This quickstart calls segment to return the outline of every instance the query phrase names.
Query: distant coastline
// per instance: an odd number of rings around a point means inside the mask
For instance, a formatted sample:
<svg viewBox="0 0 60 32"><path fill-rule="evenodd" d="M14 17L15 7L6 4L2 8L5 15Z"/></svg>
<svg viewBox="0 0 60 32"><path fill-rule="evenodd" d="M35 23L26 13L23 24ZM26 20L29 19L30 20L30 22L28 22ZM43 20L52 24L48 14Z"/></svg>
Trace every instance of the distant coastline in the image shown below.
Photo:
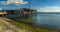
<svg viewBox="0 0 60 32"><path fill-rule="evenodd" d="M37 14L60 14L60 12L37 12Z"/></svg>

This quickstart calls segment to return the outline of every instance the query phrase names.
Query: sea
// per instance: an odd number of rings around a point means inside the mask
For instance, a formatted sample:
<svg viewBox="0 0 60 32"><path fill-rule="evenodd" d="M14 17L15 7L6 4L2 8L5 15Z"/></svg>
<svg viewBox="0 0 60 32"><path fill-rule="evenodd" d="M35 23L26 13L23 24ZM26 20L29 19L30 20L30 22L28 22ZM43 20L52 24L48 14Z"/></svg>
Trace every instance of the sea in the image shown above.
<svg viewBox="0 0 60 32"><path fill-rule="evenodd" d="M37 26L41 26L41 27L50 28L50 29L53 28L53 29L60 29L60 12L37 12L37 13L33 14L33 17L35 17L36 21L33 24ZM16 17L15 15L7 15L7 17L11 18L11 17L15 19L19 17ZM16 18L15 17L16 17Z"/></svg>

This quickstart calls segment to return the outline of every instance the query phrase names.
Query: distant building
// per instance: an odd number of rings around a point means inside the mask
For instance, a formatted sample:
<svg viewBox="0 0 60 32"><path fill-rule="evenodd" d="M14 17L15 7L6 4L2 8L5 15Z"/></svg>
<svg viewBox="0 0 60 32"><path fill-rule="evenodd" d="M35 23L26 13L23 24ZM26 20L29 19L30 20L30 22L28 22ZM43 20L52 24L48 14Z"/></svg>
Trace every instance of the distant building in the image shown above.
<svg viewBox="0 0 60 32"><path fill-rule="evenodd" d="M32 13L36 13L37 11L37 10L26 8L20 8L22 9L14 10L2 10L7 12L7 15L16 15L19 16L20 14L20 18L22 16L23 17L27 17L31 15ZM12 17L13 17L14 16L12 16Z"/></svg>
<svg viewBox="0 0 60 32"><path fill-rule="evenodd" d="M7 14L7 12L5 11L0 10L0 16L3 16Z"/></svg>
<svg viewBox="0 0 60 32"><path fill-rule="evenodd" d="M37 11L37 10L26 8L20 8L22 9L14 10L3 10L5 11L9 14L27 14L36 13Z"/></svg>
<svg viewBox="0 0 60 32"><path fill-rule="evenodd" d="M28 18L32 16L30 15L37 12L37 10L26 8L21 8L20 10L20 14L24 15L23 16L23 18Z"/></svg>
<svg viewBox="0 0 60 32"><path fill-rule="evenodd" d="M26 8L21 8L20 11L24 13L22 14L27 14L36 13L37 11L37 10Z"/></svg>
<svg viewBox="0 0 60 32"><path fill-rule="evenodd" d="M7 12L7 14L14 14L17 13L15 12L19 10L3 10Z"/></svg>

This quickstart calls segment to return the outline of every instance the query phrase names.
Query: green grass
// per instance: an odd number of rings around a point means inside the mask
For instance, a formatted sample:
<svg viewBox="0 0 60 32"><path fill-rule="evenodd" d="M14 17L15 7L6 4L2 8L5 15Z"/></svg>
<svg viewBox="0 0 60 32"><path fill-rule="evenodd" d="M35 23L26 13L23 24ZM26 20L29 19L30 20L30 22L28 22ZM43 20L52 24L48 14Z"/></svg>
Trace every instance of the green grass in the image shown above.
<svg viewBox="0 0 60 32"><path fill-rule="evenodd" d="M9 22L10 22L10 23L15 25L21 28L22 29L26 29L30 32L57 32L57 30L49 29L41 27L37 27L31 26L27 24L21 23L17 21L11 20L5 20Z"/></svg>

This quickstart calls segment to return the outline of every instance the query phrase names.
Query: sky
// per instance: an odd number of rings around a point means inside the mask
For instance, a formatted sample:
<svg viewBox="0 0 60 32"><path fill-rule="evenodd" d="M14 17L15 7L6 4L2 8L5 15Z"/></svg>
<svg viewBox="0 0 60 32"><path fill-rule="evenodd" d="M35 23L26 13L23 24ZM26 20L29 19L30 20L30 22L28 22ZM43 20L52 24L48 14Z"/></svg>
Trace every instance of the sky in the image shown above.
<svg viewBox="0 0 60 32"><path fill-rule="evenodd" d="M29 4L30 6L30 8L35 9L39 12L60 12L60 0L0 0L0 11L2 9L6 10L4 9L16 9L25 8L29 8Z"/></svg>

